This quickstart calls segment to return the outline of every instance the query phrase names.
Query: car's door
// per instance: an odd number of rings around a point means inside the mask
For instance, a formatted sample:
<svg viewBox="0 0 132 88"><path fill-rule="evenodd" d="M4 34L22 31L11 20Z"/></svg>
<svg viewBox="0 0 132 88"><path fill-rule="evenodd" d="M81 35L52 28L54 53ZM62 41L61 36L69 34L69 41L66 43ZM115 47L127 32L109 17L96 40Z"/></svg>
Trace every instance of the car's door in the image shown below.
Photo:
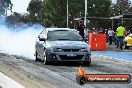
<svg viewBox="0 0 132 88"><path fill-rule="evenodd" d="M42 31L38 37L38 41L37 39L38 42L36 42L36 50L38 55L37 55L39 59L43 59L44 47L45 43L44 38L45 40L46 31L44 29L43 33Z"/></svg>

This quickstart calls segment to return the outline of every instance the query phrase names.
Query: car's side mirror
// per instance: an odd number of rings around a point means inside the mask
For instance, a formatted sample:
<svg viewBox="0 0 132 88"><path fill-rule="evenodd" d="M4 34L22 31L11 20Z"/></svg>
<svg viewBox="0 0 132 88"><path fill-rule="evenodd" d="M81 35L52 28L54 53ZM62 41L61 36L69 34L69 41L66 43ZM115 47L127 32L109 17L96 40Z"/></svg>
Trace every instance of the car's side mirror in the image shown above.
<svg viewBox="0 0 132 88"><path fill-rule="evenodd" d="M40 38L40 35L37 37Z"/></svg>
<svg viewBox="0 0 132 88"><path fill-rule="evenodd" d="M46 41L46 39L44 38L39 38L39 41Z"/></svg>

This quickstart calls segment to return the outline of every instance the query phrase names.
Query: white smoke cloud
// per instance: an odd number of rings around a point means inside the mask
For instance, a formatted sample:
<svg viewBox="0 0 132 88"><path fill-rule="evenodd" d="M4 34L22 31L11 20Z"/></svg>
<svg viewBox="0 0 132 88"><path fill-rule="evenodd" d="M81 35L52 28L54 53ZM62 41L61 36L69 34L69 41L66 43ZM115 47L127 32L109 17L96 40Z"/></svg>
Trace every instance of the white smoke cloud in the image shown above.
<svg viewBox="0 0 132 88"><path fill-rule="evenodd" d="M3 16L2 19L0 16L0 51L2 51L13 55L17 55L27 57L30 59L34 60L35 46L35 44L36 38L40 32L44 29L41 25L35 24L31 26L29 26L26 24L24 24L24 25L14 29L15 28L10 28L6 27ZM27 26L26 27L26 28L23 27Z"/></svg>

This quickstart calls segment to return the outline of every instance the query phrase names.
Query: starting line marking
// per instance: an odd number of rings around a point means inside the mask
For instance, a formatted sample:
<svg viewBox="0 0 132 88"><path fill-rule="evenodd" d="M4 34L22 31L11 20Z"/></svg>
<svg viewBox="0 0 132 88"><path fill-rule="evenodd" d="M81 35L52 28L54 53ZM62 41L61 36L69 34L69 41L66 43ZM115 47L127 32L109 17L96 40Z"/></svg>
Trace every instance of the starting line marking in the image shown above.
<svg viewBox="0 0 132 88"><path fill-rule="evenodd" d="M5 75L4 74L0 72L0 88L26 88L15 81Z"/></svg>

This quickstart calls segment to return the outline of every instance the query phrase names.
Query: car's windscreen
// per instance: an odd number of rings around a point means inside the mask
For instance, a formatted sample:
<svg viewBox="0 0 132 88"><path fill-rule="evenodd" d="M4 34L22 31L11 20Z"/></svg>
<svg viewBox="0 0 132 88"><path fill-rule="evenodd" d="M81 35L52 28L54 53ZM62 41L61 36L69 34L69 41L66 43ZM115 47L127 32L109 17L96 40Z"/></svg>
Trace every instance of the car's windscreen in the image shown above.
<svg viewBox="0 0 132 88"><path fill-rule="evenodd" d="M62 30L58 30L56 31L49 31L47 36L47 40L53 41L58 40L62 40L75 41L82 41L82 37L76 32L74 31Z"/></svg>

